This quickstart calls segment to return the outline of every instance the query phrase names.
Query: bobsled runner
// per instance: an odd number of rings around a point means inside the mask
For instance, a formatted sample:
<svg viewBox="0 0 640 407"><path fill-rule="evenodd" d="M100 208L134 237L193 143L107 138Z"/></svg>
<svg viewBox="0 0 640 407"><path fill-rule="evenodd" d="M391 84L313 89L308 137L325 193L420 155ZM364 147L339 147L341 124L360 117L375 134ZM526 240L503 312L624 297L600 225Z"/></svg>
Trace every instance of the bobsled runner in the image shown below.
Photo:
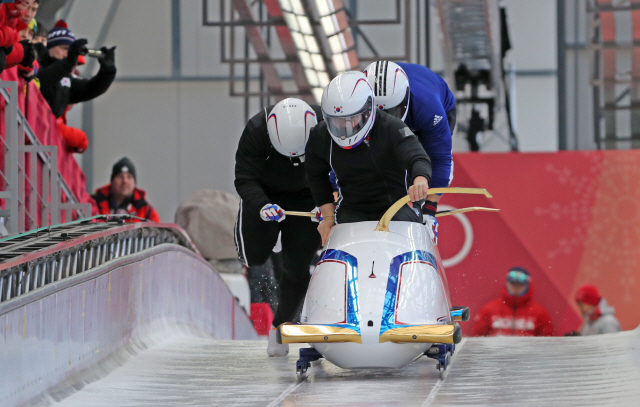
<svg viewBox="0 0 640 407"><path fill-rule="evenodd" d="M460 327L456 321L469 320L469 308L452 306L446 277L439 253L424 225L413 222L390 221L396 212L410 200L407 195L390 207L380 221L339 224L332 228L310 282L303 307L300 324L284 323L278 327L278 343L309 343L313 347L300 349L300 358L295 367L300 376L310 367L310 363L323 357L341 368L401 368L422 355L436 359L438 369L446 369L456 345L462 338ZM468 188L432 188L429 193L477 193L492 197L486 190ZM453 212L493 209L473 207Z"/></svg>

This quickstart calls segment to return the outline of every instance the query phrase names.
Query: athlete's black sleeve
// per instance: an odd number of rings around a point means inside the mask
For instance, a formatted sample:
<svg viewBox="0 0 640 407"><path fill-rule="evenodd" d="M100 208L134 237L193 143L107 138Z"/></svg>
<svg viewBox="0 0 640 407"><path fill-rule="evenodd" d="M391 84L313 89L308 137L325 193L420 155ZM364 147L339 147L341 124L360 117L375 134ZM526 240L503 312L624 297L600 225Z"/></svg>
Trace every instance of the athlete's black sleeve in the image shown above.
<svg viewBox="0 0 640 407"><path fill-rule="evenodd" d="M247 204L251 208L260 208L270 202L260 181L270 152L270 145L266 125L256 124L264 122L264 111L253 117L247 124L240 139L236 154L235 177L234 184L239 195Z"/></svg>
<svg viewBox="0 0 640 407"><path fill-rule="evenodd" d="M409 172L409 179L412 183L417 176L422 176L426 178L430 186L432 172L431 161L418 139L406 125L401 125L398 123L392 123L389 131L396 156L398 160L402 162Z"/></svg>
<svg viewBox="0 0 640 407"><path fill-rule="evenodd" d="M305 167L307 183L311 190L316 206L320 207L325 204L334 202L333 189L330 179L330 173L331 169L329 161L329 149L331 145L329 140L321 134L320 128L327 125L323 122L312 128L305 150Z"/></svg>

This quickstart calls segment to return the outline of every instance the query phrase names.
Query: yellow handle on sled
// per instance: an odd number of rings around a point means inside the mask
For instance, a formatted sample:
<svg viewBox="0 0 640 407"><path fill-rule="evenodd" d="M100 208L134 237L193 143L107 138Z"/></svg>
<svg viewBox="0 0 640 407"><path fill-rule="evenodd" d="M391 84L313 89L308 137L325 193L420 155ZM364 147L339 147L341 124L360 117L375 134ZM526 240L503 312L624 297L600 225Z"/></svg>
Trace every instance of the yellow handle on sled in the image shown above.
<svg viewBox="0 0 640 407"><path fill-rule="evenodd" d="M493 208L479 207L468 207L466 208L462 208L437 212L435 216L435 217L439 217L458 214L459 213L474 211L500 212L500 209Z"/></svg>
<svg viewBox="0 0 640 407"><path fill-rule="evenodd" d="M375 230L378 231L389 231L388 226L390 221L401 208L410 201L410 196L406 194L406 196L398 200L387 210L380 220ZM429 194L451 193L466 194L481 194L492 199L492 195L484 188L469 188L447 187L445 188L431 188L427 190Z"/></svg>
<svg viewBox="0 0 640 407"><path fill-rule="evenodd" d="M311 217L315 217L315 212L307 212L289 211L284 211L284 214L287 215L292 216Z"/></svg>

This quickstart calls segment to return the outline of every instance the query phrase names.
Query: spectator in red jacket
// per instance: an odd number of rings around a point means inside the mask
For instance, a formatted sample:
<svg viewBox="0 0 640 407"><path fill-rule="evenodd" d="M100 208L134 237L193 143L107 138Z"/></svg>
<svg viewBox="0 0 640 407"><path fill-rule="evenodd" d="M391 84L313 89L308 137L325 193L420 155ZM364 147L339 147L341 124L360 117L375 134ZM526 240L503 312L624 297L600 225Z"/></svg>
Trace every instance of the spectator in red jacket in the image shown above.
<svg viewBox="0 0 640 407"><path fill-rule="evenodd" d="M2 3L0 6L0 71L19 65L25 68L30 68L29 71L33 71L33 64L36 56L34 51L28 41L20 41L18 32L19 24L26 26L20 19L25 13L26 9L30 7L34 0L16 0L12 3Z"/></svg>
<svg viewBox="0 0 640 407"><path fill-rule="evenodd" d="M40 5L40 0L34 0L29 4L27 5L20 19L24 24L28 25L35 17L38 9Z"/></svg>
<svg viewBox="0 0 640 407"><path fill-rule="evenodd" d="M146 200L146 192L136 186L136 173L134 165L129 159L125 157L118 161L113 167L111 177L111 183L100 188L98 188L92 196L96 203L100 214L127 214L154 222L160 222L160 217L153 207ZM140 222L140 219L127 219L126 222Z"/></svg>
<svg viewBox="0 0 640 407"><path fill-rule="evenodd" d="M580 329L580 335L593 335L598 334L613 333L621 331L621 327L619 322L615 316L615 308L609 305L605 298L601 296L596 286L587 284L579 288L575 296L576 302L583 316L583 323Z"/></svg>
<svg viewBox="0 0 640 407"><path fill-rule="evenodd" d="M17 28L19 32L19 36L20 40L26 40L32 41L33 37L37 31L37 23L35 19L36 14L40 4L40 0L34 0L24 11L20 18L20 22Z"/></svg>
<svg viewBox="0 0 640 407"><path fill-rule="evenodd" d="M84 153L88 147L88 138L85 132L78 128L67 125L67 119L66 114L74 105L68 105L62 116L56 119L56 123L61 134L68 148L75 153Z"/></svg>
<svg viewBox="0 0 640 407"><path fill-rule="evenodd" d="M549 313L539 304L532 300L533 289L529 272L525 269L520 267L514 267L507 273L507 280L503 290L502 297L495 299L484 305L476 315L474 321L474 336L553 336L553 328Z"/></svg>
<svg viewBox="0 0 640 407"><path fill-rule="evenodd" d="M60 132L65 141L67 148L76 153L84 153L88 147L88 138L86 134L83 130L67 125L67 118L65 114L75 106L75 104L69 104L62 115L58 118L56 120L57 125ZM78 64L74 70L73 76L80 77L77 66L84 65L85 61L84 57L81 54L78 58Z"/></svg>

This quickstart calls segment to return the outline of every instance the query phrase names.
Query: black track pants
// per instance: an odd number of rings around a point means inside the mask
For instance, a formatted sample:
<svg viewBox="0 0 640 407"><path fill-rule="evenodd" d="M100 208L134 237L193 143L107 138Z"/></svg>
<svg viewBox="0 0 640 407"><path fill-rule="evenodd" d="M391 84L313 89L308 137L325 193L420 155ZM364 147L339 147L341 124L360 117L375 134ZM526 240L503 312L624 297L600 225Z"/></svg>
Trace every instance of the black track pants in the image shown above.
<svg viewBox="0 0 640 407"><path fill-rule="evenodd" d="M313 256L320 246L321 241L317 228L318 224L306 217L288 216L282 222L264 221L259 217L259 209L248 210L242 200L235 230L236 247L241 261L248 266L257 266L265 263L271 254L280 233L282 246L282 274L279 281L279 297L278 306L273 323L275 327L284 322L291 322L304 299L310 278L310 267ZM311 211L314 207L313 203L299 204L276 203L286 210L301 211Z"/></svg>

